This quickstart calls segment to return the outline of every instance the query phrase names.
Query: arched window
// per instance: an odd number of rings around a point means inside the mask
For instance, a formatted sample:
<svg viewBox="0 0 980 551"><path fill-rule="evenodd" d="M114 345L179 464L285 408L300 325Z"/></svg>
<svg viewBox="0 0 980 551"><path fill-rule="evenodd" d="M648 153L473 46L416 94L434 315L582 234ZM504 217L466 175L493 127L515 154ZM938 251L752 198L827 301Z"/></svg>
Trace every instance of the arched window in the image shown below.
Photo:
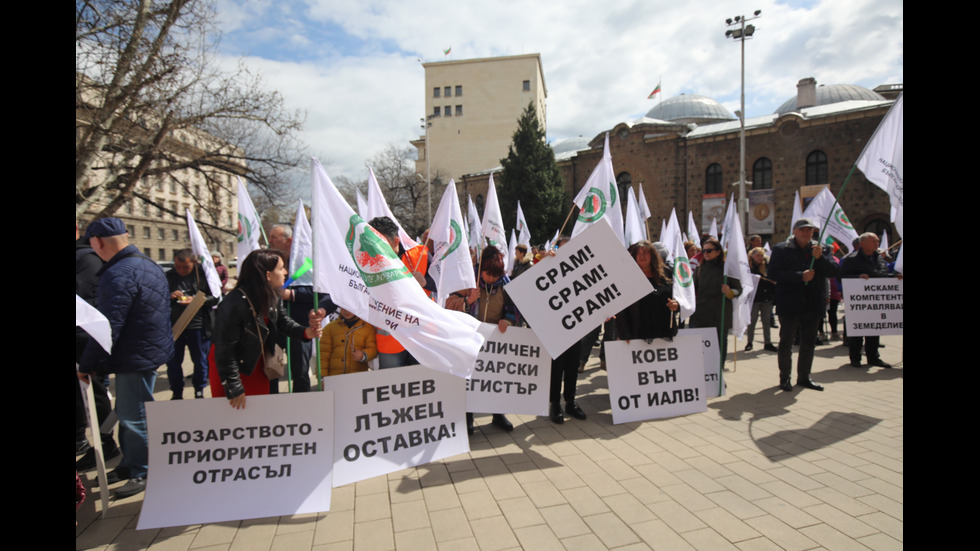
<svg viewBox="0 0 980 551"><path fill-rule="evenodd" d="M756 190L763 189L772 189L772 163L768 158L762 157L757 159L753 165L752 177L753 183L752 189Z"/></svg>
<svg viewBox="0 0 980 551"><path fill-rule="evenodd" d="M474 199L474 203L482 218L483 214L485 201L483 194L478 194L476 198Z"/></svg>
<svg viewBox="0 0 980 551"><path fill-rule="evenodd" d="M722 176L722 169L721 165L717 163L713 163L707 167L705 178L705 194L716 194L723 193Z"/></svg>
<svg viewBox="0 0 980 551"><path fill-rule="evenodd" d="M815 150L807 156L806 163L806 185L818 185L827 184L829 179L828 174L828 162L826 154L819 150Z"/></svg>

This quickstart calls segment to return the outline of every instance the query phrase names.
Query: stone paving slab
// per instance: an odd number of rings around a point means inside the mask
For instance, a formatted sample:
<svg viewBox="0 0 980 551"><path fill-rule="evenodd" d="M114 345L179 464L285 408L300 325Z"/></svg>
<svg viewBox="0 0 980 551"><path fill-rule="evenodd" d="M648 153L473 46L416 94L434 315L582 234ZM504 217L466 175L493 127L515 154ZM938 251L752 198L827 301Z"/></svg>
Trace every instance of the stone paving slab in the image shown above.
<svg viewBox="0 0 980 551"><path fill-rule="evenodd" d="M76 549L231 550L355 550L660 549L806 550L813 549L899 549L903 548L904 483L903 337L883 337L882 359L896 365L895 369L849 367L846 348L839 345L819 346L812 377L827 387L825 393L798 388L790 394L777 390L776 354L758 351L728 355L728 396L710 400L705 414L612 426L605 372L594 355L579 382L579 402L590 418L557 426L544 417L510 415L516 430L507 434L490 425L490 415L478 416L470 453L334 489L331 512L141 531L134 530L143 496L112 501L105 519L100 514L96 487L76 516ZM169 399L165 375L158 379L156 399ZM97 484L91 472L83 477L90 488Z"/></svg>

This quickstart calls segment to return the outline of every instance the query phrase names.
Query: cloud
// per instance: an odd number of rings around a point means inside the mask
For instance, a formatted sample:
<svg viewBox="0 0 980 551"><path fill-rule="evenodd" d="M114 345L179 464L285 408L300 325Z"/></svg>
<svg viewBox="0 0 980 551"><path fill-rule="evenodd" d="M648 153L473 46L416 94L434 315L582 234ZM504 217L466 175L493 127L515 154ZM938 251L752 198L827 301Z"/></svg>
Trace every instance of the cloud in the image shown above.
<svg viewBox="0 0 980 551"><path fill-rule="evenodd" d="M218 5L225 37L221 48L229 55L246 55L249 65L262 70L272 87L283 93L290 106L308 112L304 138L334 176L363 177L363 162L392 142L401 148L422 132L417 123L424 110L424 74L415 57L430 61L444 60L442 50L452 45L450 60L541 52L548 93L548 137L594 136L620 122L640 117L654 105L645 98L662 77L664 97L694 93L715 98L733 111L739 107L740 45L725 37L725 19L740 13L744 6L731 0L707 0L695 4L664 0L615 1L601 4L585 0L568 0L558 9L554 3L504 0L499 2L373 1L247 2L224 0ZM813 75L821 84L850 83L869 87L903 80L903 3L899 0L825 0L782 2L767 0L753 6L762 10L755 37L746 43L746 110L749 116L766 115L796 93L796 81Z"/></svg>

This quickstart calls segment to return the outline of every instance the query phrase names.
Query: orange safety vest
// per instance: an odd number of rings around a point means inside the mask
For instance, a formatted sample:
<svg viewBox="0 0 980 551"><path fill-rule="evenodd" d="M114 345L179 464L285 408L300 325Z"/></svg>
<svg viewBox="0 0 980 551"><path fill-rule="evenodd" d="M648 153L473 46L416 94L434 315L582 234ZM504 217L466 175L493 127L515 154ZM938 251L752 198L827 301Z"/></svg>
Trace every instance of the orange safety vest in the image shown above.
<svg viewBox="0 0 980 551"><path fill-rule="evenodd" d="M428 253L427 248L423 245L419 245L411 249L405 251L400 258L403 263L410 272L419 272L423 274L427 273L428 263ZM402 352L406 349L390 334L379 327L377 330L376 340L379 353L393 354ZM431 292L426 289L426 295L431 298Z"/></svg>

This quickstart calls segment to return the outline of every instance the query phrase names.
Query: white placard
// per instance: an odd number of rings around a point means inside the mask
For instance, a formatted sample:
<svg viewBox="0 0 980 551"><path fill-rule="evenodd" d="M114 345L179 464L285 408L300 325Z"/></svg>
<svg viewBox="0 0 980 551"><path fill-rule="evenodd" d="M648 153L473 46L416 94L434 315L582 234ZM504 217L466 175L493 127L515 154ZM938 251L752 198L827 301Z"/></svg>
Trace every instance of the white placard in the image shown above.
<svg viewBox="0 0 980 551"><path fill-rule="evenodd" d="M609 391L614 424L691 414L706 411L706 403L701 341L695 336L678 336L672 342L661 339L653 339L650 345L642 339L606 343Z"/></svg>
<svg viewBox="0 0 980 551"><path fill-rule="evenodd" d="M149 464L146 493L138 525L142 529L329 511L331 495L331 461L333 453L333 392L316 392L290 395L248 396L244 410L236 410L223 398L146 403L149 445Z"/></svg>
<svg viewBox="0 0 980 551"><path fill-rule="evenodd" d="M324 388L335 391L336 399L334 466L333 482L336 487L470 451L465 422L465 379L416 365L384 370L328 377L323 379Z"/></svg>
<svg viewBox="0 0 980 551"><path fill-rule="evenodd" d="M872 278L867 280L859 278L846 278L841 280L845 307L846 329L848 336L903 335L903 304L904 288L903 281L896 278Z"/></svg>
<svg viewBox="0 0 980 551"><path fill-rule="evenodd" d="M551 358L533 331L526 328L510 327L501 335L496 325L483 323L479 330L486 340L476 360L471 378L467 382L466 410L471 412L540 415L547 415L549 401Z"/></svg>
<svg viewBox="0 0 980 551"><path fill-rule="evenodd" d="M725 395L727 385L720 374L720 353L717 329L710 328L687 328L678 330L677 336L693 335L697 337L702 345L706 399ZM720 386L719 379L723 380Z"/></svg>
<svg viewBox="0 0 980 551"><path fill-rule="evenodd" d="M507 291L551 356L557 357L594 328L652 291L652 286L611 229L608 224L594 224L559 249L555 257L546 257L508 285Z"/></svg>

